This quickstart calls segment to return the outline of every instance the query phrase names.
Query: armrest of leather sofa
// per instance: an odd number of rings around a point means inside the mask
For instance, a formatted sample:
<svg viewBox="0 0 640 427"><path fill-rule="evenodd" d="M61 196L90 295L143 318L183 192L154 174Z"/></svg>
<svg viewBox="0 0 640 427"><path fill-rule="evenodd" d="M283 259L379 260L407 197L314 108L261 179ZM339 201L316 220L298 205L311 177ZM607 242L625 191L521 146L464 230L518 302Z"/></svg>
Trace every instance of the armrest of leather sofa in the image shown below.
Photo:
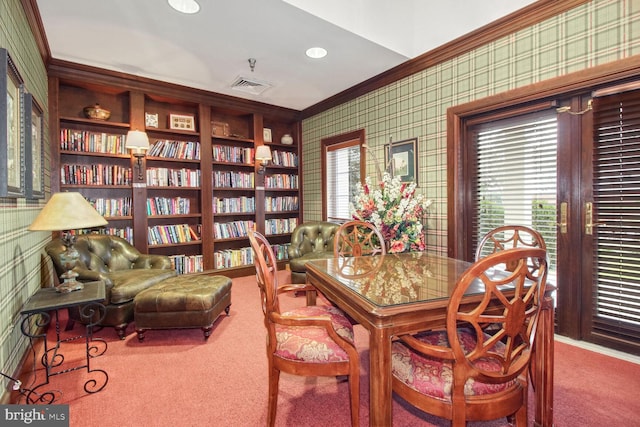
<svg viewBox="0 0 640 427"><path fill-rule="evenodd" d="M171 269L172 267L169 257L161 255L145 254L141 254L135 261L132 268L136 269L140 268L147 269Z"/></svg>

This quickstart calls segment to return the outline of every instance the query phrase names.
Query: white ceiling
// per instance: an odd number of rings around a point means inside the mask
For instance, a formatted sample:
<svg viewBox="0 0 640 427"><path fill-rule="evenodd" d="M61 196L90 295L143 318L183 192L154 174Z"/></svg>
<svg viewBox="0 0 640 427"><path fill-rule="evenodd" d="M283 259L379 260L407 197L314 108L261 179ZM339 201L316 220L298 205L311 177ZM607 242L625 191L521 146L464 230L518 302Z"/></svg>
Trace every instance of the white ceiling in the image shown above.
<svg viewBox="0 0 640 427"><path fill-rule="evenodd" d="M530 0L242 0L198 0L202 9L195 15L185 15L174 11L165 0L36 0L53 58L141 76L294 109L301 110L534 2ZM273 84L259 96L234 90L229 87L239 76ZM322 46L329 52L325 59L315 60L305 57L306 48ZM250 71L248 58L256 58L255 72Z"/></svg>

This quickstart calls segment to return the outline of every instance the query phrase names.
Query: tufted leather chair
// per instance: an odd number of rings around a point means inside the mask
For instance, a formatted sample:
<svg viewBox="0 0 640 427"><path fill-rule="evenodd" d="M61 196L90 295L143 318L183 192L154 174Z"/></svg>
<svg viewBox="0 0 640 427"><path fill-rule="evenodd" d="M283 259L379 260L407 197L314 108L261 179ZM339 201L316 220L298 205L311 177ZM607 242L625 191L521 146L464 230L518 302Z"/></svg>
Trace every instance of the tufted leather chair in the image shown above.
<svg viewBox="0 0 640 427"><path fill-rule="evenodd" d="M333 258L334 244L334 237L340 225L341 224L323 221L316 221L314 222L306 222L297 226L294 230L291 237L291 244L288 250L291 279L292 283L306 283L306 270L305 265L307 261L315 259Z"/></svg>
<svg viewBox="0 0 640 427"><path fill-rule="evenodd" d="M114 327L120 338L124 338L127 325L133 320L133 299L139 292L152 286L170 277L176 276L176 271L172 269L170 260L167 256L142 254L125 240L119 237L99 234L88 234L77 237L75 247L79 254L79 258L73 270L79 274L77 280L86 282L100 280L104 281L106 288L106 296L105 300L106 314L100 325ZM61 239L54 239L45 246L45 250L52 260L59 276L66 271L60 262L60 254L66 250ZM80 320L78 314L71 311L71 319Z"/></svg>

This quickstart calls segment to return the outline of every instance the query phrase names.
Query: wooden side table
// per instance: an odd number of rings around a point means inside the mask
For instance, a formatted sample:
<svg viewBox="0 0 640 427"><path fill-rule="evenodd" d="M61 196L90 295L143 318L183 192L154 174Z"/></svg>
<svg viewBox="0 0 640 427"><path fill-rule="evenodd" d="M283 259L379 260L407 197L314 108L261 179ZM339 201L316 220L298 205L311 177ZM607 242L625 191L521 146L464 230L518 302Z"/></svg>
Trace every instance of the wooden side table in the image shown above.
<svg viewBox="0 0 640 427"><path fill-rule="evenodd" d="M53 288L41 288L27 302L20 313L24 316L21 325L22 334L30 338L30 344L36 357L36 350L34 346L34 340L42 338L44 347L41 361L45 371L46 377L44 381L30 390L26 397L26 404L43 403L52 404L56 396L54 391L37 391L48 384L52 376L83 369L91 376L84 384L84 388L87 393L95 393L101 391L106 385L109 379L106 371L99 369L91 369L90 364L91 359L100 356L106 352L107 344L105 340L93 337L93 327L99 324L107 312L102 302L105 300L105 285L103 281L87 282L83 289L67 293L59 293ZM60 332L59 310L78 307L83 318L87 319L84 335L74 336L61 339ZM60 350L62 343L84 338L86 347L86 364L66 369L60 368L65 359ZM56 337L52 344L47 338L52 311L53 313Z"/></svg>

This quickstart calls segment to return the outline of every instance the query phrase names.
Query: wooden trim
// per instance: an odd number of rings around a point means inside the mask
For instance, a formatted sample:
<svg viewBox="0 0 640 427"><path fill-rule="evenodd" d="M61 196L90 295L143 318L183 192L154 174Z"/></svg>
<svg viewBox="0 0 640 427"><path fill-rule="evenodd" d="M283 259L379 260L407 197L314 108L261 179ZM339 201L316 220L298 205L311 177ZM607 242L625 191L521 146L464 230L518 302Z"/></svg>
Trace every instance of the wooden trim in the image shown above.
<svg viewBox="0 0 640 427"><path fill-rule="evenodd" d="M485 45L489 43L586 3L591 0L540 0L467 34L401 64L305 109L301 113L301 119L305 119L337 106L416 73L427 69Z"/></svg>
<svg viewBox="0 0 640 427"><path fill-rule="evenodd" d="M51 59L51 53L39 10L37 4L37 0L21 0L22 6L31 30L34 37L44 64L47 64Z"/></svg>
<svg viewBox="0 0 640 427"><path fill-rule="evenodd" d="M75 85L84 84L88 87L94 86L115 87L125 90L135 90L156 95L160 98L165 97L175 103L176 100L182 100L191 104L208 104L220 109L227 109L248 114L258 113L279 120L299 121L300 111L216 93L130 74L113 71L60 60L52 59L47 69L49 77L57 77L63 82L68 81Z"/></svg>

